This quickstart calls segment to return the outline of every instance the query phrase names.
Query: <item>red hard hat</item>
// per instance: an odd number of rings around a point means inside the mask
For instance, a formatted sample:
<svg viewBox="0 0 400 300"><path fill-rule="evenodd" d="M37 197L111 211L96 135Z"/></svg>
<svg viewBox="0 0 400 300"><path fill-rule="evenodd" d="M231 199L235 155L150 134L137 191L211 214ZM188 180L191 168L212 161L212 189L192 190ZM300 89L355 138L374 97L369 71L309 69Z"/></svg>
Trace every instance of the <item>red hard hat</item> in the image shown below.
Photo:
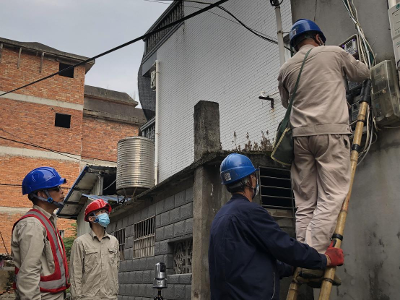
<svg viewBox="0 0 400 300"><path fill-rule="evenodd" d="M85 215L84 220L88 222L88 220L89 214L93 212L104 208L108 210L108 213L110 213L112 209L110 205L102 199L97 199L88 205L85 210Z"/></svg>

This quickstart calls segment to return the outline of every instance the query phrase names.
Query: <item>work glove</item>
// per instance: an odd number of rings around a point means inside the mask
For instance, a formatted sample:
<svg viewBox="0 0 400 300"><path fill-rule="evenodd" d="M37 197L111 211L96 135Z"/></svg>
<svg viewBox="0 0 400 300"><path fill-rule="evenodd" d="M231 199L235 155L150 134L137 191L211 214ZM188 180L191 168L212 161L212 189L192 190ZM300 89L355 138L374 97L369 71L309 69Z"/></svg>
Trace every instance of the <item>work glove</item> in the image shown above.
<svg viewBox="0 0 400 300"><path fill-rule="evenodd" d="M325 254L328 258L327 267L341 266L344 262L344 257L343 250L338 248L334 248L333 245L334 245L334 241L332 241L325 253Z"/></svg>

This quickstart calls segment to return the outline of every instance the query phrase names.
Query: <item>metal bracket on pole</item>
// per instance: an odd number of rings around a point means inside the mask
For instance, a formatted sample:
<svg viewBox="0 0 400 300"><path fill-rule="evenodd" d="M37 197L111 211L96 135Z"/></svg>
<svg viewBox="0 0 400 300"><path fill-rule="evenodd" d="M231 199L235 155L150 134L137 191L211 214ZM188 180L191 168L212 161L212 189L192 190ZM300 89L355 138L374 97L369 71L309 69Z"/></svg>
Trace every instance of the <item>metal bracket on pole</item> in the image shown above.
<svg viewBox="0 0 400 300"><path fill-rule="evenodd" d="M264 100L272 101L271 102L271 109L274 109L274 98L272 98L268 96L267 97L259 96L259 99Z"/></svg>

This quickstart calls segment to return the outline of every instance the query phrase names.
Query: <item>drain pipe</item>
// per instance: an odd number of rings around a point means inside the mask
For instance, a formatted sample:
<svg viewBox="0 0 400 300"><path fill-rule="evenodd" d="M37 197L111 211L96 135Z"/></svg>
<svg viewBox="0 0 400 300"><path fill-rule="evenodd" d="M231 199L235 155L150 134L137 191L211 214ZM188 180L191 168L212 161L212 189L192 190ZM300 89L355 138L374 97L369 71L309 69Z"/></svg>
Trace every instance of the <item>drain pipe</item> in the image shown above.
<svg viewBox="0 0 400 300"><path fill-rule="evenodd" d="M156 90L155 111L155 150L154 171L154 177L155 185L157 185L159 180L158 178L159 160L159 72L159 62L160 61L156 60L155 65L156 78L155 79Z"/></svg>
<svg viewBox="0 0 400 300"><path fill-rule="evenodd" d="M285 62L285 49L284 47L283 36L282 21L281 16L280 5L273 5L275 8L276 21L277 29L277 35L279 52L280 62L281 67Z"/></svg>

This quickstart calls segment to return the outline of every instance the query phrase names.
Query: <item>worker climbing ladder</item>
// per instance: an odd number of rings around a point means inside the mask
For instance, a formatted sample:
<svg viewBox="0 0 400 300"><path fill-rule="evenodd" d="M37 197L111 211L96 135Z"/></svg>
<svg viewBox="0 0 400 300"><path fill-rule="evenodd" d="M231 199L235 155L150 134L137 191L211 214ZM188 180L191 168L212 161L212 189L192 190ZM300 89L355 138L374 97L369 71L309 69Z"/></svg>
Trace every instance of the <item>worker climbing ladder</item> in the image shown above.
<svg viewBox="0 0 400 300"><path fill-rule="evenodd" d="M349 191L343 203L339 214L335 231L332 237L333 244L335 248L341 248L341 246L349 204L351 196L355 173L357 166L361 141L362 137L364 124L366 120L367 113L369 109L371 97L371 80L366 80L363 84L361 92L360 108L359 110L353 141L350 162L351 160L351 174ZM335 267L327 267L323 277L319 300L329 300L336 269ZM297 279L301 268L297 268L293 276L293 280L290 286L286 300L296 300L299 292L300 284Z"/></svg>

